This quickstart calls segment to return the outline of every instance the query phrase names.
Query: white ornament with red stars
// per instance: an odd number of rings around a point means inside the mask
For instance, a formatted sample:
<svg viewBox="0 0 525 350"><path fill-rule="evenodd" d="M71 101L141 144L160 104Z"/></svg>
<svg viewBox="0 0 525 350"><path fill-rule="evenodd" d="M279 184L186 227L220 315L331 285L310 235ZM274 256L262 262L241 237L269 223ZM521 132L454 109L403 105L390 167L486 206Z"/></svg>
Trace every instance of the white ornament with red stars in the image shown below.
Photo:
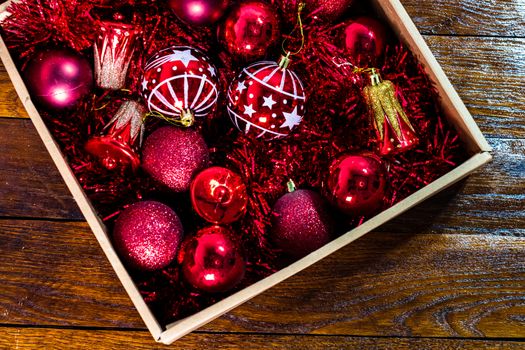
<svg viewBox="0 0 525 350"><path fill-rule="evenodd" d="M290 134L301 122L304 116L306 98L304 88L301 81L293 71L287 68L287 62L279 64L272 61L262 61L253 64L243 70L240 74L230 85L228 93L228 104L227 108L231 119L235 126L246 135L267 140L273 140L282 138Z"/></svg>
<svg viewBox="0 0 525 350"><path fill-rule="evenodd" d="M217 103L219 92L218 88L219 83L216 69L208 57L198 49L186 46L173 46L160 51L149 60L144 68L141 93L149 110L158 112L168 117L181 117L191 115L191 117L204 117L213 111Z"/></svg>

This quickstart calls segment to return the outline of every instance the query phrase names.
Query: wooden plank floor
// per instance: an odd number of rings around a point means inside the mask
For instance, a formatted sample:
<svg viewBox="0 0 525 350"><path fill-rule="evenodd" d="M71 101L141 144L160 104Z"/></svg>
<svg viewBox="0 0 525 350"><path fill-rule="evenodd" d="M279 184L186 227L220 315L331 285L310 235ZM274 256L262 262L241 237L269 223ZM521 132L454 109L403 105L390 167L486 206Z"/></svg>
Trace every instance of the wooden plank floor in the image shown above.
<svg viewBox="0 0 525 350"><path fill-rule="evenodd" d="M172 348L196 349L269 348L308 349L525 349L525 2L521 0L401 0L494 148L494 161L468 179L278 286L177 342ZM140 349L167 348L155 343L147 331L82 217L36 133L13 89L4 68L0 67L0 349L68 349L81 348Z"/></svg>

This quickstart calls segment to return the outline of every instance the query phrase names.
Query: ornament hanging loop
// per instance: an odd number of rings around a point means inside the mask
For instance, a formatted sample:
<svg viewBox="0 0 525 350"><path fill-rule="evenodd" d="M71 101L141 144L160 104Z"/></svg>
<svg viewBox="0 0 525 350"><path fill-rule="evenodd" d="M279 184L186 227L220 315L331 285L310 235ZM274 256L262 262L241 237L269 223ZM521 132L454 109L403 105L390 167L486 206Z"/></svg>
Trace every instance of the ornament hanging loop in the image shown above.
<svg viewBox="0 0 525 350"><path fill-rule="evenodd" d="M188 109L183 109L180 115L180 119L172 118L168 117L161 113L157 111L152 111L146 114L144 118L145 120L149 117L154 117L164 121L172 125L186 128L191 127L194 123L195 118L194 117L194 113Z"/></svg>
<svg viewBox="0 0 525 350"><path fill-rule="evenodd" d="M289 36L284 39L282 43L282 49L284 54L288 60L288 65L290 60L289 57L296 55L300 53L304 47L305 43L305 39L304 28L301 15L302 12L306 6L306 2L300 2L298 6L297 15L297 21L296 25L292 31L290 32ZM289 38L295 33L297 29L299 29L301 40L300 47L296 51L290 50L287 46ZM281 66L281 64L278 65Z"/></svg>

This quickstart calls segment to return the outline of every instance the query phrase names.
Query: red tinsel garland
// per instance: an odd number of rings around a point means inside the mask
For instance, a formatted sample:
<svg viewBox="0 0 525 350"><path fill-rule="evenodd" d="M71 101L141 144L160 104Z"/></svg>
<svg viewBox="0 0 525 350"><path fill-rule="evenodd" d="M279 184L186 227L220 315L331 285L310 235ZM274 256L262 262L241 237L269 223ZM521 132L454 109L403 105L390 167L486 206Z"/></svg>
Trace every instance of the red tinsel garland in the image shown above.
<svg viewBox="0 0 525 350"><path fill-rule="evenodd" d="M357 77L334 64L334 58L344 58L344 53L337 45L338 26L317 23L308 16L305 20L306 46L294 59L293 68L304 81L308 97L307 114L298 131L284 140L270 143L246 138L233 128L225 111L224 100L219 105L218 112L200 127L210 147L214 164L227 166L241 174L249 190L249 207L246 217L232 226L243 239L248 259L247 277L238 290L264 277L288 263L281 258L267 237L271 209L276 200L286 192L286 183L292 178L299 188L310 188L324 193L324 182L330 162L340 153L351 150L371 149L372 132L361 93L363 82ZM118 213L129 204L148 198L158 199L172 206L182 219L188 234L205 225L190 209L188 194L169 194L155 184L142 171L137 174L108 172L85 153L83 146L90 137L100 131L115 112L124 98L136 98L143 64L148 57L160 49L173 44L189 45L203 49L216 61L221 75L222 91L226 91L229 82L246 63L229 55L219 47L211 30L190 27L180 23L161 1L139 0L134 5L140 15L138 23L143 29L142 44L130 68L128 87L131 91L109 92L97 91L74 110L60 113L41 112L82 186L110 229ZM385 79L392 80L398 87L399 97L420 136L420 144L413 150L389 159L390 177L389 205L394 204L448 172L467 155L454 129L449 126L437 104L437 94L424 70L408 50L400 44L393 43L387 51L381 68ZM80 52L92 45L94 35L91 14L94 2L54 0L23 0L9 7L11 16L4 21L2 31L8 45L20 68L35 50L50 46L68 46ZM134 272L134 278L147 301L162 322L168 323L195 312L226 296L197 293L181 280L176 265L148 275ZM283 30L291 30L295 24L297 3L293 1L273 0L283 20ZM358 224L340 216L338 228L339 235ZM276 47L267 55L277 61L280 52ZM148 132L156 128L160 122L149 120L147 127Z"/></svg>

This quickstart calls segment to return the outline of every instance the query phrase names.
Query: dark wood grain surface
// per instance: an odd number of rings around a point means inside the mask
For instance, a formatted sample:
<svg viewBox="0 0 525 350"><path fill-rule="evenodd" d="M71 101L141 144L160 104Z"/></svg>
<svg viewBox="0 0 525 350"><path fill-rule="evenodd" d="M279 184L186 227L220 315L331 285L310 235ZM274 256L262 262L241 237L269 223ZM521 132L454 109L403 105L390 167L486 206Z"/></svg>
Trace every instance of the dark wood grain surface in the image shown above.
<svg viewBox="0 0 525 350"><path fill-rule="evenodd" d="M494 149L494 161L458 185L433 198L388 224L174 344L173 348L195 349L270 348L306 349L525 349L525 2L518 0L447 0L429 1L403 0L404 4ZM66 349L75 348L142 349L165 348L153 341L83 219L19 101L4 68L0 67L0 349Z"/></svg>

